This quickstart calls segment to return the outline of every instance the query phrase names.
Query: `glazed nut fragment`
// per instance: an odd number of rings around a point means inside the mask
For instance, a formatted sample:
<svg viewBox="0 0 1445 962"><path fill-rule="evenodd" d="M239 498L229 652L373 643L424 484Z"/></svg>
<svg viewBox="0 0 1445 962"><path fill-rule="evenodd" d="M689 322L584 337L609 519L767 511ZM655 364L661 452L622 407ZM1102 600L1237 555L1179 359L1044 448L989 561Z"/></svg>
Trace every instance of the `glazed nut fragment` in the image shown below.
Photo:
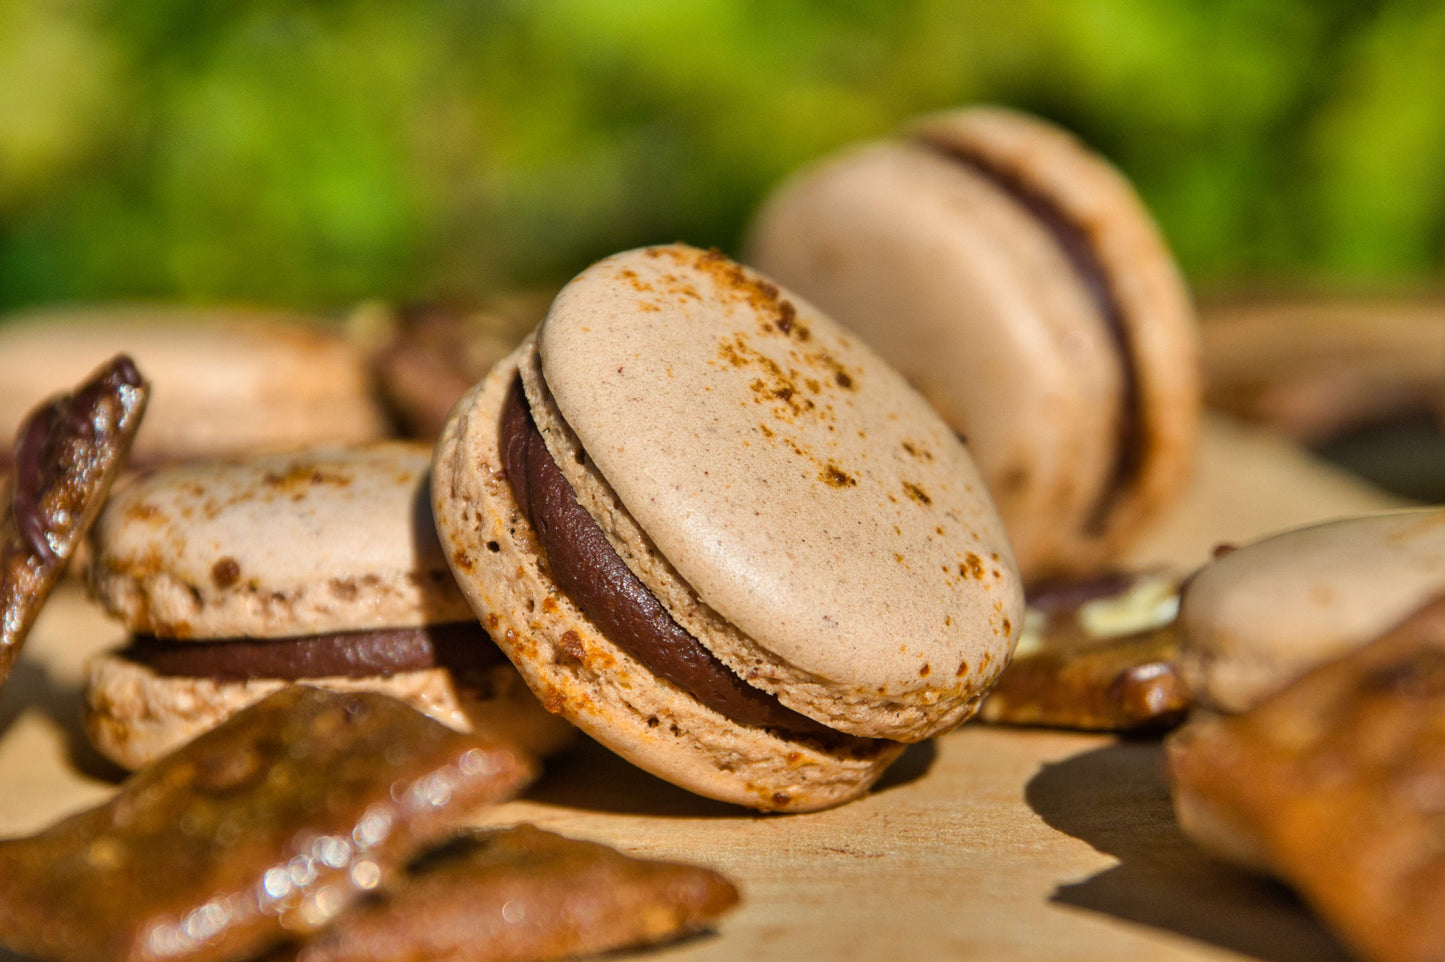
<svg viewBox="0 0 1445 962"><path fill-rule="evenodd" d="M298 685L273 694L132 777L107 804L69 817L33 837L0 842L0 944L40 958L92 962L167 960L206 962L247 958L324 926L357 897L383 884L418 851L451 829L458 817L477 805L508 799L531 778L531 764L510 750L495 748L436 723L398 701L373 693L339 693Z"/></svg>
<svg viewBox="0 0 1445 962"><path fill-rule="evenodd" d="M1445 938L1445 601L1435 601L1382 638L1313 671L1244 714L1195 720L1171 737L1167 749L1177 812L1183 828L1203 845L1227 857L1275 873L1290 884L1362 958L1382 962L1422 962L1441 959Z"/></svg>
<svg viewBox="0 0 1445 962"><path fill-rule="evenodd" d="M1190 699L1176 667L1177 641L1172 627L1139 634L1079 644L1057 644L1015 657L979 710L979 719L991 723L1133 733L1168 729L1179 723L1188 712Z"/></svg>
<svg viewBox="0 0 1445 962"><path fill-rule="evenodd" d="M1031 598L1023 636L1009 665L980 708L979 719L991 723L1133 733L1164 731L1183 721L1192 702L1178 667L1179 644L1175 626L1180 579L1168 573L1112 574L1037 590Z"/></svg>
<svg viewBox="0 0 1445 962"><path fill-rule="evenodd" d="M14 469L0 503L0 680L3 684L42 605L97 514L133 443L149 394L149 386L128 356L118 355L99 368L71 394L59 394L35 410L19 428L14 451Z"/></svg>
<svg viewBox="0 0 1445 962"><path fill-rule="evenodd" d="M716 872L699 866L630 857L598 843L567 838L525 824L511 828L467 833L417 860L395 887L361 902L290 957L297 962L346 962L360 958L380 962L422 959L456 962L537 962L654 944L699 931L738 902L738 892L731 882Z"/></svg>

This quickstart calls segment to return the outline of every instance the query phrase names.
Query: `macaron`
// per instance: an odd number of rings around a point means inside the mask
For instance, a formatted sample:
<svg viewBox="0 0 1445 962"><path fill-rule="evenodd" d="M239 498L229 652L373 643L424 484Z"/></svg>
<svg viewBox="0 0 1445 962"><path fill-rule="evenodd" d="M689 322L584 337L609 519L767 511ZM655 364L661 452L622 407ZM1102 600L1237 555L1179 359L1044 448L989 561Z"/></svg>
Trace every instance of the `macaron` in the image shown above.
<svg viewBox="0 0 1445 962"><path fill-rule="evenodd" d="M1224 553L1190 580L1182 596L1179 618L1182 672L1197 703L1206 708L1230 714L1245 711L1317 666L1343 656L1382 635L1430 601L1445 594L1445 509L1432 508L1391 512L1339 520L1288 531Z"/></svg>
<svg viewBox="0 0 1445 962"><path fill-rule="evenodd" d="M762 810L801 811L831 806L862 795L906 744L946 731L970 717L1010 656L1024 613L1021 585L999 517L965 445L893 368L814 307L718 253L672 244L616 254L584 270L559 293L537 331L458 403L435 449L432 492L438 534L459 584L484 624L546 705L634 764L698 794Z"/></svg>
<svg viewBox="0 0 1445 962"><path fill-rule="evenodd" d="M329 446L229 460L199 460L156 470L115 491L91 532L90 592L132 633L125 646L98 655L87 667L85 729L100 752L124 767L137 769L288 683L305 683L337 690L376 690L400 699L457 730L483 732L531 751L548 752L567 742L571 727L545 712L483 630L454 582L437 542L426 494L430 447L414 442L375 442L367 445Z"/></svg>
<svg viewBox="0 0 1445 962"><path fill-rule="evenodd" d="M1026 582L1091 573L1113 558L1180 493L1187 476L1197 429L1200 389L1198 336L1190 299L1170 251L1133 188L1115 168L1068 133L1039 119L1005 109L976 107L924 116L892 139L855 145L803 169L778 186L762 205L751 227L743 260L796 291L868 341L922 392L968 443L998 506Z"/></svg>
<svg viewBox="0 0 1445 962"><path fill-rule="evenodd" d="M22 417L58 384L73 383L118 351L130 355L151 381L153 393L144 424L131 451L130 463L135 466L324 443L355 443L383 437L390 428L385 412L375 396L366 353L319 319L291 313L242 308L195 308L176 305L121 304L41 308L9 316L0 323L0 437L11 438ZM0 465L9 459L8 449L0 451Z"/></svg>

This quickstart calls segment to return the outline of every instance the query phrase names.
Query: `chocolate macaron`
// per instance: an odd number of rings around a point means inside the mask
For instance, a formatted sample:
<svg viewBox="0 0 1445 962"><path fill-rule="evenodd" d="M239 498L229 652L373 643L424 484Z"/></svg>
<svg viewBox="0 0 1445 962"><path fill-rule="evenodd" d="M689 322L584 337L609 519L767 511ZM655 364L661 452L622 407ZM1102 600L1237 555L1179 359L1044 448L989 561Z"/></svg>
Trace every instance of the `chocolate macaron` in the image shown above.
<svg viewBox="0 0 1445 962"><path fill-rule="evenodd" d="M895 139L854 146L790 177L765 201L752 227L745 260L813 302L864 338L918 387L968 443L1000 509L1025 581L1096 571L1181 490L1195 442L1200 397L1197 336L1191 304L1169 250L1131 186L1116 169L1064 131L1018 112L980 107L925 116Z"/></svg>
<svg viewBox="0 0 1445 962"><path fill-rule="evenodd" d="M92 593L133 633L125 647L98 655L88 667L85 725L99 751L126 768L138 768L288 683L302 682L338 690L373 689L400 699L456 729L481 731L531 751L550 751L567 742L571 728L544 711L480 626L440 554L426 493L430 446L411 442L376 442L216 461L197 461L156 470L115 492L92 531L93 558L88 575Z"/></svg>
<svg viewBox="0 0 1445 962"><path fill-rule="evenodd" d="M803 811L837 804L863 794L907 743L949 730L970 716L1009 658L1023 612L1021 587L1001 523L965 446L920 395L868 347L809 305L721 255L674 244L621 253L587 268L560 292L537 332L458 403L435 451L432 498L438 533L462 589L500 646L547 706L638 766L700 794L764 810Z"/></svg>

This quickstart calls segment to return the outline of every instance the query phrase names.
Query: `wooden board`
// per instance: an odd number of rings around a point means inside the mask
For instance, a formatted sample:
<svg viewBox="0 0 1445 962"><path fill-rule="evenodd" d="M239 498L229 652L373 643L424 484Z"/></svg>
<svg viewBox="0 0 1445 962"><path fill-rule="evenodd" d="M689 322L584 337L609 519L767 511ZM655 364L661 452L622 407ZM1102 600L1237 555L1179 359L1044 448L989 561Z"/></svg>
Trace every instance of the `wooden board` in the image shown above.
<svg viewBox="0 0 1445 962"><path fill-rule="evenodd" d="M1185 960L1257 959L1278 962L1343 959L1343 952L1284 889L1209 860L1180 835L1172 815L1158 742L1044 731L995 729L972 724L910 750L869 798L831 811L793 816L761 816L695 797L646 775L589 742L555 760L528 797L477 815L479 823L507 824L525 821L634 852L692 860L722 869L740 884L745 902L713 932L651 953L647 959L802 959ZM30 833L68 813L103 801L119 776L88 748L78 726L80 670L89 653L120 641L122 632L69 583L51 600L0 699L0 836ZM1137 548L1137 559L1189 566L1202 562L1218 541L1238 542L1309 521L1400 505L1396 501L1322 466L1280 441L1211 419L1201 449L1200 469L1185 503ZM17 960L0 949L0 962Z"/></svg>

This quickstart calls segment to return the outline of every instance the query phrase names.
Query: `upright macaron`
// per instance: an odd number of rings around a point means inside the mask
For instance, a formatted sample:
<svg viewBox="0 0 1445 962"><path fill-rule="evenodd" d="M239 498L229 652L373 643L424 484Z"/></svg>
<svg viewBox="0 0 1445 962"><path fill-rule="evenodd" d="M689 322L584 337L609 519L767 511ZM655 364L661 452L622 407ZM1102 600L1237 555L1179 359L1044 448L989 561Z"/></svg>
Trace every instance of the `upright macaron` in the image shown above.
<svg viewBox="0 0 1445 962"><path fill-rule="evenodd" d="M1344 656L1383 635L1432 601L1445 596L1445 509L1428 507L1337 520L1281 533L1225 553L1188 581L1180 606L1181 668L1198 704L1225 713L1244 712L1317 666Z"/></svg>
<svg viewBox="0 0 1445 962"><path fill-rule="evenodd" d="M637 765L700 794L765 810L808 811L862 795L907 743L947 730L969 717L1008 659L1023 617L1021 586L998 515L964 445L926 402L881 358L814 308L718 253L673 245L624 252L592 265L560 292L538 331L459 402L435 450L432 493L438 533L461 587L489 630L546 705Z"/></svg>
<svg viewBox="0 0 1445 962"><path fill-rule="evenodd" d="M1198 345L1192 307L1169 250L1131 186L1108 162L1056 127L1014 111L979 107L925 116L897 138L855 146L797 173L772 192L753 223L744 260L810 300L871 343L925 394L954 428L964 434L998 505L1026 581L1086 573L1106 565L1182 488L1193 448L1199 411Z"/></svg>
<svg viewBox="0 0 1445 962"><path fill-rule="evenodd" d="M125 767L138 768L289 682L304 682L334 689L375 689L399 698L454 728L486 730L530 750L547 751L565 741L569 727L543 711L478 623L440 553L426 495L430 447L413 442L380 442L364 445L325 447L221 461L195 461L152 471L115 492L92 530L93 556L88 576L92 592L132 633L125 647L101 654L89 664L85 724L99 751Z"/></svg>

